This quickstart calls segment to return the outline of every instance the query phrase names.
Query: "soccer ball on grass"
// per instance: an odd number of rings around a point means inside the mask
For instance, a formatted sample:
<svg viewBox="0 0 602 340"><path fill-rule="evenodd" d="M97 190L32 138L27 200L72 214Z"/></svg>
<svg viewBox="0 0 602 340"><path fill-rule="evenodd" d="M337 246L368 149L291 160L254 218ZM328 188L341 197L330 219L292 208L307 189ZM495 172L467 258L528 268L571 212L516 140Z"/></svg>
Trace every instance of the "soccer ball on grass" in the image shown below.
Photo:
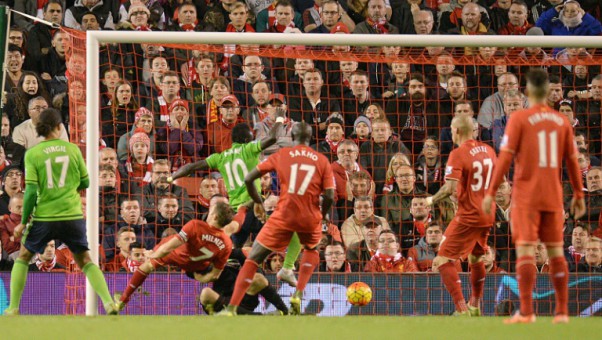
<svg viewBox="0 0 602 340"><path fill-rule="evenodd" d="M347 289L347 298L349 303L355 306L363 306L368 304L371 300L372 296L372 292L370 287L366 283L360 282L355 282L350 285Z"/></svg>

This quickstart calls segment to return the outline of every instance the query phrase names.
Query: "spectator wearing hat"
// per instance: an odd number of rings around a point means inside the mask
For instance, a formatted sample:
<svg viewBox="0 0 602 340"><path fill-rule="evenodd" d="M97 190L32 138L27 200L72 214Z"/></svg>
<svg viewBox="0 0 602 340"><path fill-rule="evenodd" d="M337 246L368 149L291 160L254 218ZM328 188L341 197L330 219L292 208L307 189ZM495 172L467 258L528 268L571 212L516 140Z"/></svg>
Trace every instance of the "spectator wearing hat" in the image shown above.
<svg viewBox="0 0 602 340"><path fill-rule="evenodd" d="M36 130L36 125L42 112L48 109L48 103L44 97L38 96L30 100L28 104L28 111L30 118L17 126L15 128L13 132L13 141L22 146L27 150L44 140L44 136L39 136ZM60 139L67 141L69 140L64 126L61 122L61 130Z"/></svg>
<svg viewBox="0 0 602 340"><path fill-rule="evenodd" d="M142 107L137 110L131 131L121 136L118 142L117 152L118 160L123 161L127 159L129 152L129 141L132 135L135 133L136 129L143 129L150 139L150 147L149 154L154 157L156 155L155 144L156 135L155 137L154 117L153 113L144 107Z"/></svg>
<svg viewBox="0 0 602 340"><path fill-rule="evenodd" d="M164 158L168 158L172 165L172 171L176 171L181 166L192 162L202 154L203 142L203 136L200 129L196 128L194 119L190 121L189 107L189 103L182 99L177 99L170 104L169 111L170 116L166 126L159 128L157 132L158 147L157 154Z"/></svg>
<svg viewBox="0 0 602 340"><path fill-rule="evenodd" d="M372 131L370 119L364 115L360 115L354 122L354 129L352 135L349 137L357 144L355 145L360 145L365 142L370 140L370 135Z"/></svg>
<svg viewBox="0 0 602 340"><path fill-rule="evenodd" d="M120 168L122 178L127 178L130 180L130 184L136 184L139 188L151 182L151 178L152 168L154 161L150 153L150 146L151 142L150 138L142 128L137 128L129 139L129 153L128 157Z"/></svg>
<svg viewBox="0 0 602 340"><path fill-rule="evenodd" d="M129 10L124 11L125 15L115 27L116 30L124 30L147 31L151 31L152 29L150 26L149 21L151 12L143 3L137 3L129 6Z"/></svg>
<svg viewBox="0 0 602 340"><path fill-rule="evenodd" d="M256 140L261 140L268 137L277 117L282 116L286 117L282 125L276 135L277 139L275 144L261 151L264 156L268 156L279 150L280 148L293 146L291 133L294 122L289 119L287 114L287 106L285 100L284 95L280 94L271 94L268 99L266 107L265 107L268 114L263 120L255 125L254 129ZM283 111L279 115L279 111Z"/></svg>
<svg viewBox="0 0 602 340"><path fill-rule="evenodd" d="M23 172L18 165L13 164L6 167L2 173L2 181L3 187L0 196L0 215L10 214L9 205L10 200L15 194L23 191Z"/></svg>
<svg viewBox="0 0 602 340"><path fill-rule="evenodd" d="M219 115L217 121L210 123L207 128L208 132L208 145L211 153L217 152L219 153L232 147L232 138L231 134L234 127L236 125L243 122L239 115L240 111L240 107L238 99L233 95L227 95L220 100L219 107Z"/></svg>
<svg viewBox="0 0 602 340"><path fill-rule="evenodd" d="M133 5L131 0L127 1L123 2L119 9L119 24L128 21L134 23L132 16L142 17L147 16L146 20L148 27L153 30L162 30L165 28L166 16L161 1L151 0L135 1ZM139 12L145 12L143 14Z"/></svg>
<svg viewBox="0 0 602 340"><path fill-rule="evenodd" d="M336 160L337 154L337 149L341 141L344 140L344 135L343 122L341 118L335 117L331 117L327 122L327 130L325 139L311 146L314 150L318 151L328 158L331 163Z"/></svg>

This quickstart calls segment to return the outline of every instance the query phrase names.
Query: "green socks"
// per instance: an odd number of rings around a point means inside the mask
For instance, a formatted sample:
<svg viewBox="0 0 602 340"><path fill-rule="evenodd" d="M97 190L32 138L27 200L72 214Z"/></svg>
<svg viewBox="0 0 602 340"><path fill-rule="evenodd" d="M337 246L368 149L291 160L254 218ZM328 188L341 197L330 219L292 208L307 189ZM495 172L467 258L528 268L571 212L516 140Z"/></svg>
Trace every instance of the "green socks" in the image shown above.
<svg viewBox="0 0 602 340"><path fill-rule="evenodd" d="M8 309L13 309L18 310L20 305L20 301L26 284L27 279L28 267L29 269L28 263L20 259L16 259L13 267L11 272L10 291L10 304Z"/></svg>
<svg viewBox="0 0 602 340"><path fill-rule="evenodd" d="M105 306L113 302L113 300L108 289L106 281L102 272L98 266L91 262L90 262L81 269L86 276L90 282L94 290L99 296Z"/></svg>
<svg viewBox="0 0 602 340"><path fill-rule="evenodd" d="M301 251L302 247L297 233L294 233L292 237L288 246L286 254L283 265L283 268L292 270L297 259Z"/></svg>

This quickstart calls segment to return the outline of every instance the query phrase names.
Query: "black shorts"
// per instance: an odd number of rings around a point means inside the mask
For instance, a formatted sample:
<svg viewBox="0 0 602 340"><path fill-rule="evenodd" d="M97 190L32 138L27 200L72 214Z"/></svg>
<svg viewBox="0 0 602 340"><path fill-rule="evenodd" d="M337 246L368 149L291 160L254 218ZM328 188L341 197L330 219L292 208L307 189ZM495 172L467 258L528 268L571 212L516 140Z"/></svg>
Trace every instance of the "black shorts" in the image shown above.
<svg viewBox="0 0 602 340"><path fill-rule="evenodd" d="M52 240L59 240L66 244L73 254L80 254L89 250L86 232L86 225L85 220L81 219L80 220L58 221L47 222L37 221L33 221L32 225L25 231L22 242L26 249L33 253L43 253L48 243Z"/></svg>
<svg viewBox="0 0 602 340"><path fill-rule="evenodd" d="M244 308L246 311L253 312L259 305L259 294L253 296L245 294L241 302L240 307ZM228 305L232 296L226 296L220 295L218 299L214 305L214 312L218 312L224 309L224 307ZM203 310L207 313L204 305L202 305Z"/></svg>

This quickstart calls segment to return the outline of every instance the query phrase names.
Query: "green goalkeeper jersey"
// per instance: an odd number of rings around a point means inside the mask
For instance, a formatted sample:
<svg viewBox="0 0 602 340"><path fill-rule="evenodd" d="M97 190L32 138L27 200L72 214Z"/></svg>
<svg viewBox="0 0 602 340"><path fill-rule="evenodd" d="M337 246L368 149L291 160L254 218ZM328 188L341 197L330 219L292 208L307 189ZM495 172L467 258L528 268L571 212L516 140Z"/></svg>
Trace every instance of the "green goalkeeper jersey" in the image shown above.
<svg viewBox="0 0 602 340"><path fill-rule="evenodd" d="M246 189L244 180L249 171L255 168L259 163L259 156L262 151L260 141L255 141L243 144L234 143L231 148L221 153L215 153L205 159L210 168L218 170L222 176L229 196L230 204L236 211L239 206L251 200L251 198ZM261 188L259 179L254 182L259 192Z"/></svg>
<svg viewBox="0 0 602 340"><path fill-rule="evenodd" d="M33 215L33 221L61 221L83 219L82 206L79 192L80 182L88 178L88 173L80 149L74 144L58 139L43 141L26 152L25 159L25 184L36 184L38 188L36 205Z"/></svg>

